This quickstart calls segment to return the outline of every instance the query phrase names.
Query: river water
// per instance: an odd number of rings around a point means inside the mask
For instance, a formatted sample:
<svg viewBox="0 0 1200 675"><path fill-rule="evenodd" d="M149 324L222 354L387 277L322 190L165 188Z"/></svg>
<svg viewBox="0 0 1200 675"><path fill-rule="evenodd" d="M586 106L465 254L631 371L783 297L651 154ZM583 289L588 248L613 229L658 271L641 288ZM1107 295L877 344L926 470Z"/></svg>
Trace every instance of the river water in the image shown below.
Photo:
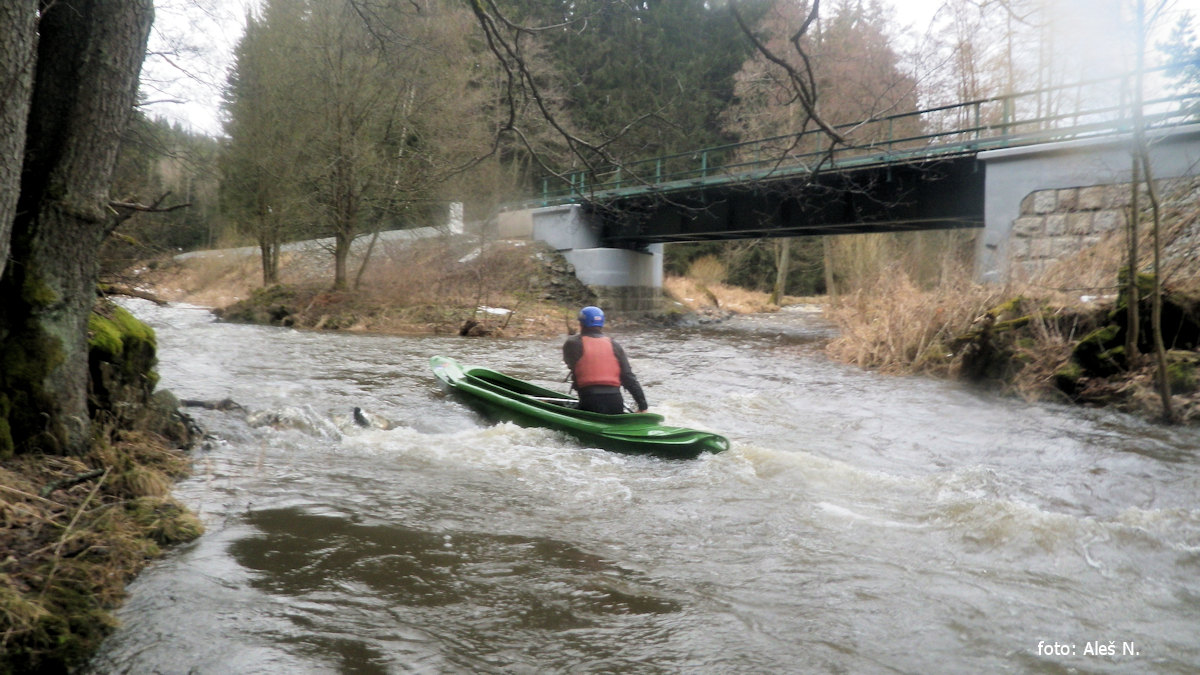
<svg viewBox="0 0 1200 675"><path fill-rule="evenodd" d="M213 439L195 454L195 473L175 493L206 522L207 534L153 565L132 584L120 627L89 665L92 673L1195 673L1200 667L1200 431L1163 428L1114 413L1009 400L944 381L881 376L830 362L819 351L829 332L816 315L798 310L704 327L613 332L626 348L655 410L671 424L719 431L733 442L730 452L673 462L592 449L547 430L490 424L437 388L427 360L438 353L565 390L558 339L495 340L348 335L215 323L204 309L136 303L129 307L158 330L162 383L184 399L234 399L253 413L193 411ZM393 430L357 428L344 422L355 405L396 422Z"/></svg>

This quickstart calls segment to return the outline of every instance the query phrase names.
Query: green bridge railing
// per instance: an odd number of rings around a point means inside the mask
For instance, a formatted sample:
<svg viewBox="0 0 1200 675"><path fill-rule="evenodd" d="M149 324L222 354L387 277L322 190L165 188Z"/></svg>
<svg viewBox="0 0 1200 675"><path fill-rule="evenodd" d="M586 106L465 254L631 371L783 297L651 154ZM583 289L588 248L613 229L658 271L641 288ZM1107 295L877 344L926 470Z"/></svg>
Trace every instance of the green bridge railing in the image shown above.
<svg viewBox="0 0 1200 675"><path fill-rule="evenodd" d="M806 173L902 163L973 153L983 150L1129 133L1133 127L1133 73L936 107L919 111L873 118L834 127L847 143L834 145L823 131L813 130L634 161L629 163L568 172L542 180L541 194L518 205L524 208L683 190L712 185L766 180ZM1200 91L1157 96L1143 101L1143 120L1147 128L1169 127L1200 120ZM1070 111L1059 111L1065 100L1075 103ZM1178 65L1147 70L1149 75Z"/></svg>

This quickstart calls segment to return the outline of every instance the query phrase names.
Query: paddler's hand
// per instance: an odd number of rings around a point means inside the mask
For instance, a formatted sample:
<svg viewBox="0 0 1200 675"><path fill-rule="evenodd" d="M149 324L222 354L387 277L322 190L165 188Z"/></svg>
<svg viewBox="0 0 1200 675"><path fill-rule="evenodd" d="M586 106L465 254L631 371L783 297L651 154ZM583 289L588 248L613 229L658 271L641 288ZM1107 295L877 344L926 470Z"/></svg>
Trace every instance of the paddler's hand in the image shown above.
<svg viewBox="0 0 1200 675"><path fill-rule="evenodd" d="M649 410L646 408L644 408L637 411L639 413L645 413Z"/></svg>

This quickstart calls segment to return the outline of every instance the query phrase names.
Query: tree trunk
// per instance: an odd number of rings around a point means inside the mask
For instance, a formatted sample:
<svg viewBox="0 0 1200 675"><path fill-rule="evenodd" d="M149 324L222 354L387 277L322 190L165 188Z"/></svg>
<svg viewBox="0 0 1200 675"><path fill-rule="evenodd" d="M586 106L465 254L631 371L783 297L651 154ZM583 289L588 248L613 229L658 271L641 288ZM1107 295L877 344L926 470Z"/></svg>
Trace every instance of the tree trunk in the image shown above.
<svg viewBox="0 0 1200 675"><path fill-rule="evenodd" d="M353 233L340 228L335 234L335 247L334 251L335 265L335 275L333 288L336 290L346 290L348 286L347 282L348 276L348 259L351 245L354 239Z"/></svg>
<svg viewBox="0 0 1200 675"><path fill-rule="evenodd" d="M1140 154L1144 149L1143 120L1143 77L1145 29L1143 3L1139 0L1137 6L1136 47L1135 66L1136 74L1131 98L1133 126L1132 142L1133 148L1132 156L1128 256L1129 275L1126 289L1127 303L1126 362L1130 368L1135 368L1139 357L1140 326L1138 286L1137 282L1139 255L1139 225L1140 219L1139 190L1141 162Z"/></svg>
<svg viewBox="0 0 1200 675"><path fill-rule="evenodd" d="M836 304L837 298L837 292L835 284L833 265L832 244L832 240L830 235L826 235L822 237L824 275L827 295L831 304Z"/></svg>
<svg viewBox="0 0 1200 675"><path fill-rule="evenodd" d="M140 69L153 16L152 0L77 0L42 4L35 78L30 106L20 196L12 227L11 258L0 283L0 360L0 455L12 450L69 453L85 450L91 432L87 401L88 369L88 321L96 293L99 246L116 222L107 211L108 192L119 143L133 109Z"/></svg>
<svg viewBox="0 0 1200 675"><path fill-rule="evenodd" d="M263 283L264 287L271 286L278 283L279 251L279 246L278 242L272 242L266 234L260 232L259 242Z"/></svg>
<svg viewBox="0 0 1200 675"><path fill-rule="evenodd" d="M0 159L0 265L0 275L4 271L9 252L12 225L20 189L20 169L23 159L36 53L37 35L36 24L38 0L23 0L19 2L7 2L0 4L0 35L5 36L0 42Z"/></svg>
<svg viewBox="0 0 1200 675"><path fill-rule="evenodd" d="M786 283L789 272L790 254L790 238L784 238L778 241L777 254L776 277L771 297L770 302L777 305L782 304L786 289Z"/></svg>
<svg viewBox="0 0 1200 675"><path fill-rule="evenodd" d="M361 282L379 237L379 230L377 226L372 234L370 242L357 271L354 284L354 290L359 290L361 286Z"/></svg>
<svg viewBox="0 0 1200 675"><path fill-rule="evenodd" d="M1162 298L1161 231L1161 216L1158 197L1150 164L1148 150L1144 144L1139 148L1140 160L1143 165L1152 214L1153 267L1154 283L1152 294L1151 327L1157 373L1156 380L1158 391L1163 409L1163 421L1170 424L1178 422L1178 417L1174 409L1168 373L1168 365L1162 327Z"/></svg>

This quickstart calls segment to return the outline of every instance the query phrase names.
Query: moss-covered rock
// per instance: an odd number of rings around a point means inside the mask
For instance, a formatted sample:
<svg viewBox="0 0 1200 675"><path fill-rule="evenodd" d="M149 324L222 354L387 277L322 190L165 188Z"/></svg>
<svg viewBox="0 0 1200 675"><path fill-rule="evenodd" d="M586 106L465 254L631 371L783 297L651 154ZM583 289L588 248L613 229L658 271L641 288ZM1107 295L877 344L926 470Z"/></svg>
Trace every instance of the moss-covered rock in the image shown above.
<svg viewBox="0 0 1200 675"><path fill-rule="evenodd" d="M1200 347L1200 299L1170 288L1163 288L1161 300L1161 325L1164 343L1167 349L1191 350ZM1137 284L1139 297L1138 338L1138 348L1143 354L1153 351L1152 295L1154 288L1154 275L1139 272ZM1108 316L1109 323L1120 326L1123 331L1128 327L1128 295L1127 291L1128 269L1123 268L1120 277L1120 289L1117 302ZM1124 340L1123 332L1120 339Z"/></svg>
<svg viewBox="0 0 1200 675"><path fill-rule="evenodd" d="M256 289L252 292L250 297L235 303L216 312L221 319L229 322L268 325L291 326L295 321L293 316L299 313L302 296L312 296L311 292L305 293L294 287L277 284L267 287Z"/></svg>
<svg viewBox="0 0 1200 675"><path fill-rule="evenodd" d="M1130 275L1130 269L1127 265L1118 269L1118 291L1117 312L1128 307L1128 295ZM1155 275L1144 272L1138 272L1136 279L1137 292L1140 300L1150 297L1153 292L1155 284Z"/></svg>
<svg viewBox="0 0 1200 675"><path fill-rule="evenodd" d="M1093 331L1085 336L1077 343L1072 352L1072 358L1087 374L1102 377L1110 376L1124 369L1126 365L1123 341L1125 332L1119 325L1109 324Z"/></svg>
<svg viewBox="0 0 1200 675"><path fill-rule="evenodd" d="M1188 394L1196 391L1200 385L1200 354L1194 351L1172 350L1167 353L1167 378L1172 394Z"/></svg>
<svg viewBox="0 0 1200 675"><path fill-rule="evenodd" d="M1075 360L1069 360L1056 371L1053 376L1053 381L1056 388L1060 391L1072 397L1076 395L1080 389L1080 382L1085 374L1084 370Z"/></svg>
<svg viewBox="0 0 1200 675"><path fill-rule="evenodd" d="M93 417L102 412L113 417L118 424L130 424L139 418L151 397L159 377L154 370L156 363L156 339L153 329L139 321L124 309L110 302L98 303L89 320L89 409Z"/></svg>

